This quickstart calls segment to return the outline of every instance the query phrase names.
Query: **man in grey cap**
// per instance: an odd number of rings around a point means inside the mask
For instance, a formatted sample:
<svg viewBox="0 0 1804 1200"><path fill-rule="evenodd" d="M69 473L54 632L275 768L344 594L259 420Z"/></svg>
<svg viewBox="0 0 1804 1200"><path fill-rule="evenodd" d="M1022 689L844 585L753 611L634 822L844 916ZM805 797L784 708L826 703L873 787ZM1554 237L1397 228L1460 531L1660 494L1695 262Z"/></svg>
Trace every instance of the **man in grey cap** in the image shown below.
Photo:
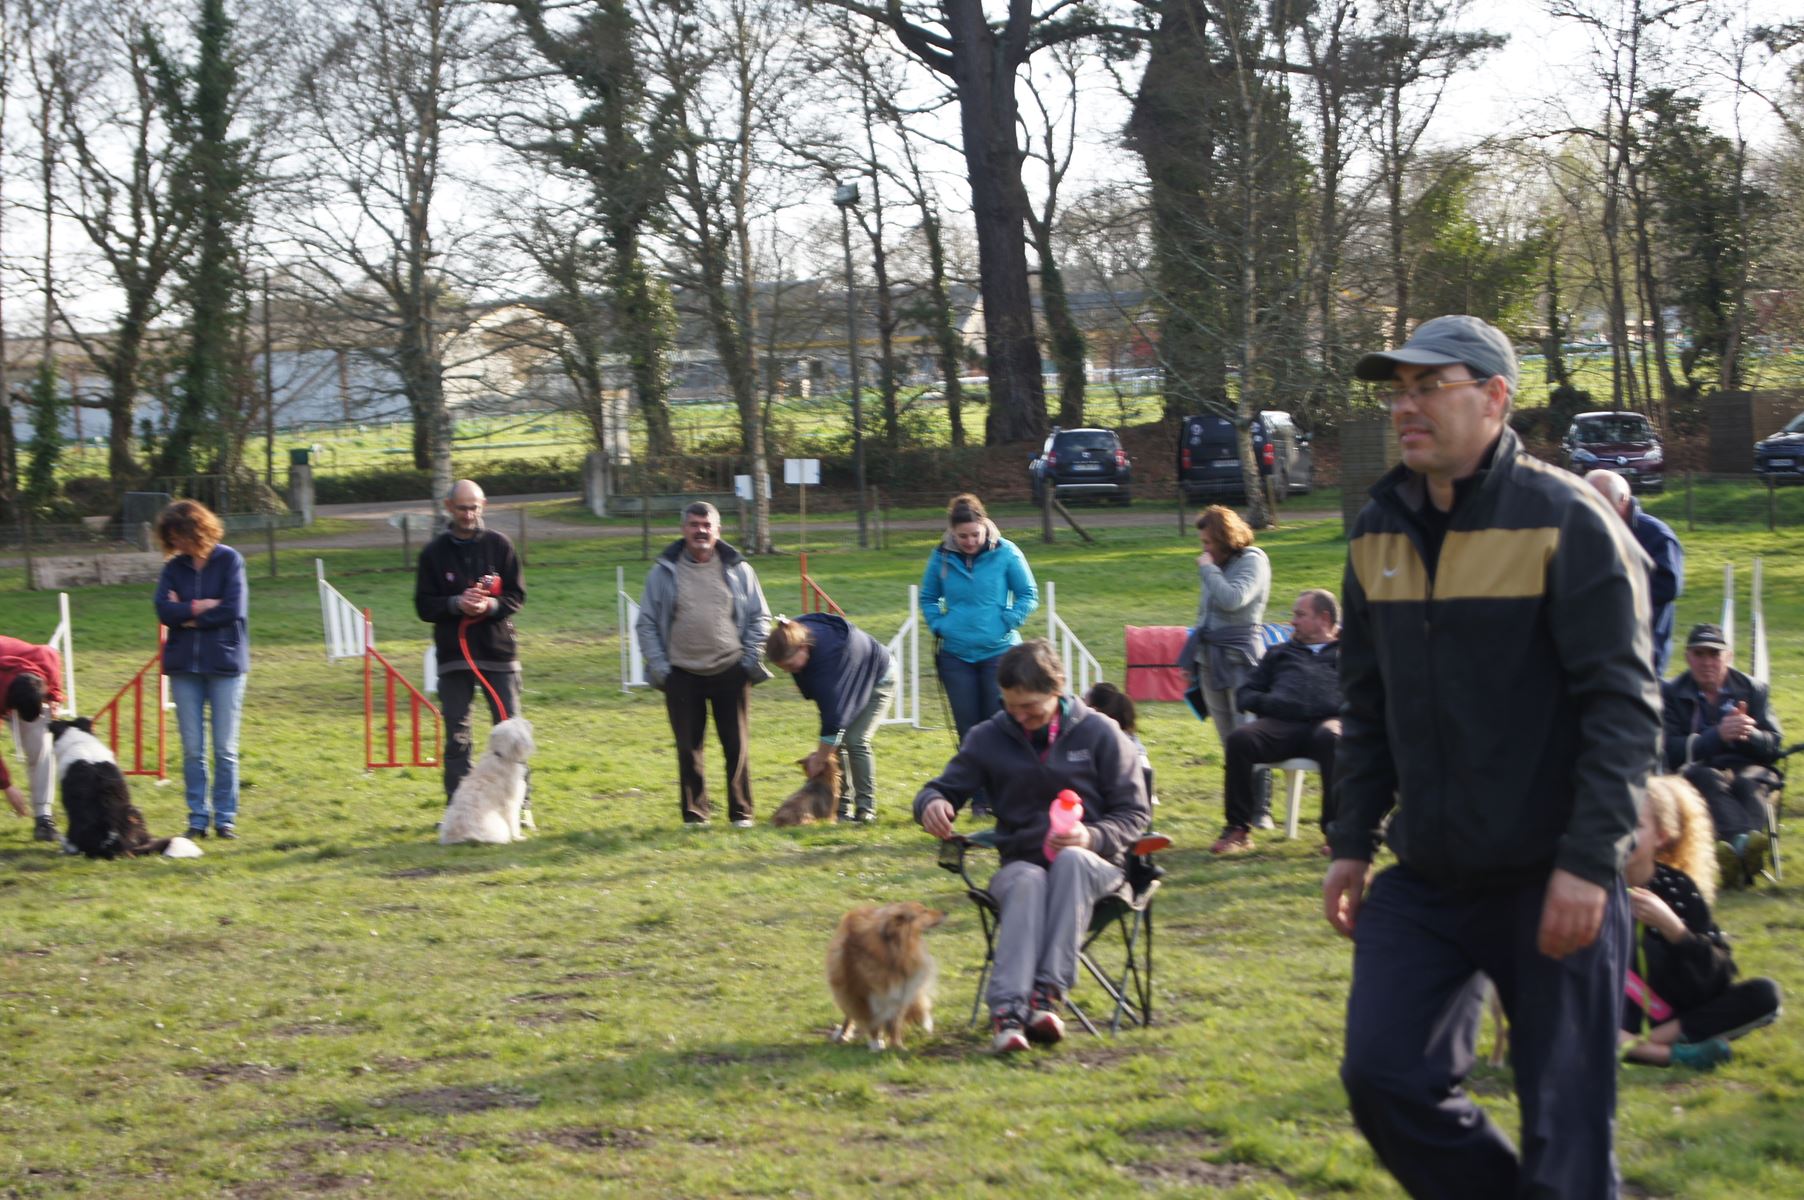
<svg viewBox="0 0 1804 1200"><path fill-rule="evenodd" d="M1667 771L1679 773L1704 796L1715 828L1719 869L1724 886L1734 888L1754 881L1763 871L1768 850L1768 803L1783 779L1774 771L1784 740L1771 706L1767 686L1732 668L1732 651L1720 625L1700 624L1691 629L1685 646L1686 670L1663 685L1664 754Z"/></svg>
<svg viewBox="0 0 1804 1200"><path fill-rule="evenodd" d="M1364 355L1354 370L1386 395L1403 460L1375 486L1349 537L1340 667L1344 699L1324 915L1355 944L1342 1077L1356 1122L1385 1165L1413 1197L1618 1196L1619 1182L1613 1148L1617 1028L1631 925L1620 872L1631 846L1645 779L1656 760L1660 725L1644 559L1621 520L1578 478L1526 456L1506 420L1518 377L1514 350L1501 330L1468 315L1426 321L1401 348ZM1521 1116L1520 1152L1461 1088L1472 1063L1487 976L1510 1018L1512 1061ZM1382 839L1398 862L1373 879L1372 863Z"/></svg>

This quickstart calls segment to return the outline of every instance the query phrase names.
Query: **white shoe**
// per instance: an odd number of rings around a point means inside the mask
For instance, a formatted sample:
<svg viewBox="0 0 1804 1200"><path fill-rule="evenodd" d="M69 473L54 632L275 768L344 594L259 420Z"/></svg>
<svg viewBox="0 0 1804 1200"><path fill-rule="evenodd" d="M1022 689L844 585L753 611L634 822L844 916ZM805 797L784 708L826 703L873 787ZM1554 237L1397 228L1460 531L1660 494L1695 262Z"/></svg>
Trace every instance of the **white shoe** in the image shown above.
<svg viewBox="0 0 1804 1200"><path fill-rule="evenodd" d="M755 827L755 820L747 818L733 820L731 823L734 828L746 829Z"/></svg>
<svg viewBox="0 0 1804 1200"><path fill-rule="evenodd" d="M521 811L519 823L522 830L536 830L536 826L531 809L527 808Z"/></svg>

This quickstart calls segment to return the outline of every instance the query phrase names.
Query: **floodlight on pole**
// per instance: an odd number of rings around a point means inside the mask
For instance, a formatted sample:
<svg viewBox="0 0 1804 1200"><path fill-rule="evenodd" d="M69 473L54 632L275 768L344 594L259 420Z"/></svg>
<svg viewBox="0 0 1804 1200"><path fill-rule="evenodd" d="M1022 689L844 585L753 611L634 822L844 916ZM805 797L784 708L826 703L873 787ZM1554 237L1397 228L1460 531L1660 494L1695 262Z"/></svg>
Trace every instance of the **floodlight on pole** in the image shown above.
<svg viewBox="0 0 1804 1200"><path fill-rule="evenodd" d="M842 241L845 258L846 313L854 444L855 485L857 494L859 548L868 548L864 447L862 432L862 406L856 304L854 290L854 271L850 235L850 213L860 202L860 192L856 182L837 184L832 201L840 209L842 218Z"/></svg>

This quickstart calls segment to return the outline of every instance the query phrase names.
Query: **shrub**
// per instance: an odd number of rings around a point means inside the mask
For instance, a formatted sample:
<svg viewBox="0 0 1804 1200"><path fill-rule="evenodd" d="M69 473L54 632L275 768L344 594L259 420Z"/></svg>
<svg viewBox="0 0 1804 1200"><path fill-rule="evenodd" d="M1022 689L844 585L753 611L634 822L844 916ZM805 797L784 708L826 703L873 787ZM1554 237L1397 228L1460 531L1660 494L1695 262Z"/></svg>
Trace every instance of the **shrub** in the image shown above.
<svg viewBox="0 0 1804 1200"><path fill-rule="evenodd" d="M406 467L382 466L315 476L316 501L320 504L394 502L414 501L432 496L430 473ZM490 495L498 496L581 490L581 464L560 456L538 459L526 458L484 462L457 474L473 479Z"/></svg>

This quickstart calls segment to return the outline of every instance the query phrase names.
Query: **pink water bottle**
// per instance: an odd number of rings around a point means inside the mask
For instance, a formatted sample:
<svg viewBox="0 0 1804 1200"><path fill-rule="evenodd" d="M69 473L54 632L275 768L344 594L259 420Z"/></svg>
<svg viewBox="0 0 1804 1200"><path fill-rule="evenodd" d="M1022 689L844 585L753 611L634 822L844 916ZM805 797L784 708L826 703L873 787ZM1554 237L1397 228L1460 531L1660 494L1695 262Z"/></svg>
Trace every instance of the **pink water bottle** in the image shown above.
<svg viewBox="0 0 1804 1200"><path fill-rule="evenodd" d="M1084 811L1081 799L1073 790L1067 789L1061 791L1050 806L1050 831L1043 845L1043 855L1050 862L1060 851L1051 844L1053 838L1069 833L1081 823Z"/></svg>

